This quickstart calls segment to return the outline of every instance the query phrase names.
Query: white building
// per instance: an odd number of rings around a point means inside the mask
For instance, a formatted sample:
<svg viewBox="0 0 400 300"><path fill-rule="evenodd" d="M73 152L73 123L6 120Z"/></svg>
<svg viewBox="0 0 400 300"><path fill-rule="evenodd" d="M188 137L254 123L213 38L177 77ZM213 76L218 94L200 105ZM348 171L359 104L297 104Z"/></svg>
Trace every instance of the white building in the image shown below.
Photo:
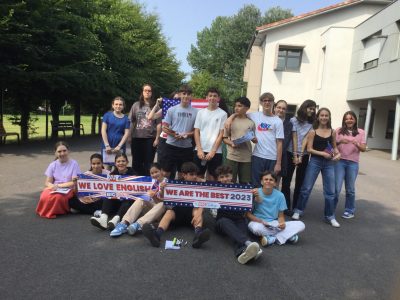
<svg viewBox="0 0 400 300"><path fill-rule="evenodd" d="M258 98L261 93L268 91L273 93L277 99L285 99L289 104L290 111L293 115L298 106L306 99L314 99L320 107L329 107L332 113L332 123L335 128L341 126L343 113L351 108L359 117L359 127L369 127L368 147L372 148L392 149L392 159L396 159L397 155L400 118L400 1L376 0L353 0L340 3L305 14L258 27L249 48L243 79L248 83L247 96L252 102L252 109L258 108Z"/></svg>

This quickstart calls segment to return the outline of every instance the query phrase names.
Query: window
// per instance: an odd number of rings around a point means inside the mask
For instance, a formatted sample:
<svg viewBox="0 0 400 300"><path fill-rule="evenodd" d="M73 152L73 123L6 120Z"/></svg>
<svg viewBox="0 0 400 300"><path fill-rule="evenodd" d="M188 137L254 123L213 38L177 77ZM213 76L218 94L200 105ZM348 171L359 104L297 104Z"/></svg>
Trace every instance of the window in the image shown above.
<svg viewBox="0 0 400 300"><path fill-rule="evenodd" d="M291 120L289 119L295 116L297 106L295 105L288 105L287 108L286 113L286 117L285 117L287 120Z"/></svg>
<svg viewBox="0 0 400 300"><path fill-rule="evenodd" d="M301 63L303 51L303 47L295 46L284 46L280 45L279 47L277 61L275 70L284 71L299 71Z"/></svg>
<svg viewBox="0 0 400 300"><path fill-rule="evenodd" d="M385 138L388 139L393 139L394 126L395 116L395 111L393 110L389 110L388 115L388 117L386 129L386 133Z"/></svg>
<svg viewBox="0 0 400 300"><path fill-rule="evenodd" d="M364 62L364 69L369 69L377 66L378 64L378 59L374 59L374 60L366 62L365 64Z"/></svg>
<svg viewBox="0 0 400 300"><path fill-rule="evenodd" d="M365 129L366 116L367 110L366 108L360 108L358 120L358 127L362 129ZM370 124L368 132L368 137L372 137L372 135L374 124L375 109L372 109L371 115Z"/></svg>
<svg viewBox="0 0 400 300"><path fill-rule="evenodd" d="M377 67L381 50L386 37L387 36L382 36L381 31L379 31L367 38L362 41L364 46L363 61L363 69L366 70L372 68Z"/></svg>

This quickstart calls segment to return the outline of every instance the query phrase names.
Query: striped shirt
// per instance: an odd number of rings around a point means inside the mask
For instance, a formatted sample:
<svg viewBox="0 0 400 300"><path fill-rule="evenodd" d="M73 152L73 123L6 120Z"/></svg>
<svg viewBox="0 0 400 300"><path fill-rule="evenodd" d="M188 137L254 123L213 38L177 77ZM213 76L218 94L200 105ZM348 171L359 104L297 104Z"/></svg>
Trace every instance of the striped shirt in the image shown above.
<svg viewBox="0 0 400 300"><path fill-rule="evenodd" d="M296 132L297 134L297 154L301 154L301 147L303 140L307 134L312 128L312 124L308 123L307 121L302 123L300 123L296 117L291 117L290 121L293 125L292 132ZM293 142L291 141L289 146L288 149L289 152L293 153ZM306 148L303 154L307 154Z"/></svg>

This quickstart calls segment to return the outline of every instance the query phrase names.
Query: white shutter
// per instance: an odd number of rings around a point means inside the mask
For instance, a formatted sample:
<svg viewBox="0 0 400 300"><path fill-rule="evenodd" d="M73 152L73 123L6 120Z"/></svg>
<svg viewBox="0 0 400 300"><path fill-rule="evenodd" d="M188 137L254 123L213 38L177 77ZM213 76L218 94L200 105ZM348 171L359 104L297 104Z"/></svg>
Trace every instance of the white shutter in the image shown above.
<svg viewBox="0 0 400 300"><path fill-rule="evenodd" d="M377 38L370 38L364 42L364 48L363 63L365 63L379 58L381 47L381 39Z"/></svg>

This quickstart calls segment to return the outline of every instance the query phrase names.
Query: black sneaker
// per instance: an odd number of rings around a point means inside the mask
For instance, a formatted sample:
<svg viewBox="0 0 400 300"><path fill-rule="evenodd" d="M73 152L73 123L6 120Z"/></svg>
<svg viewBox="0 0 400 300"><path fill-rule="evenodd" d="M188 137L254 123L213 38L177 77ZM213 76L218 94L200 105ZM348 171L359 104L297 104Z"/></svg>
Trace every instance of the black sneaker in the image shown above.
<svg viewBox="0 0 400 300"><path fill-rule="evenodd" d="M195 234L193 241L192 247L195 248L200 248L202 244L210 239L210 230L207 228L204 229L196 233Z"/></svg>
<svg viewBox="0 0 400 300"><path fill-rule="evenodd" d="M158 237L156 233L156 229L150 224L144 224L142 229L143 233L143 234L150 242L153 247L159 247L160 245L160 238Z"/></svg>

